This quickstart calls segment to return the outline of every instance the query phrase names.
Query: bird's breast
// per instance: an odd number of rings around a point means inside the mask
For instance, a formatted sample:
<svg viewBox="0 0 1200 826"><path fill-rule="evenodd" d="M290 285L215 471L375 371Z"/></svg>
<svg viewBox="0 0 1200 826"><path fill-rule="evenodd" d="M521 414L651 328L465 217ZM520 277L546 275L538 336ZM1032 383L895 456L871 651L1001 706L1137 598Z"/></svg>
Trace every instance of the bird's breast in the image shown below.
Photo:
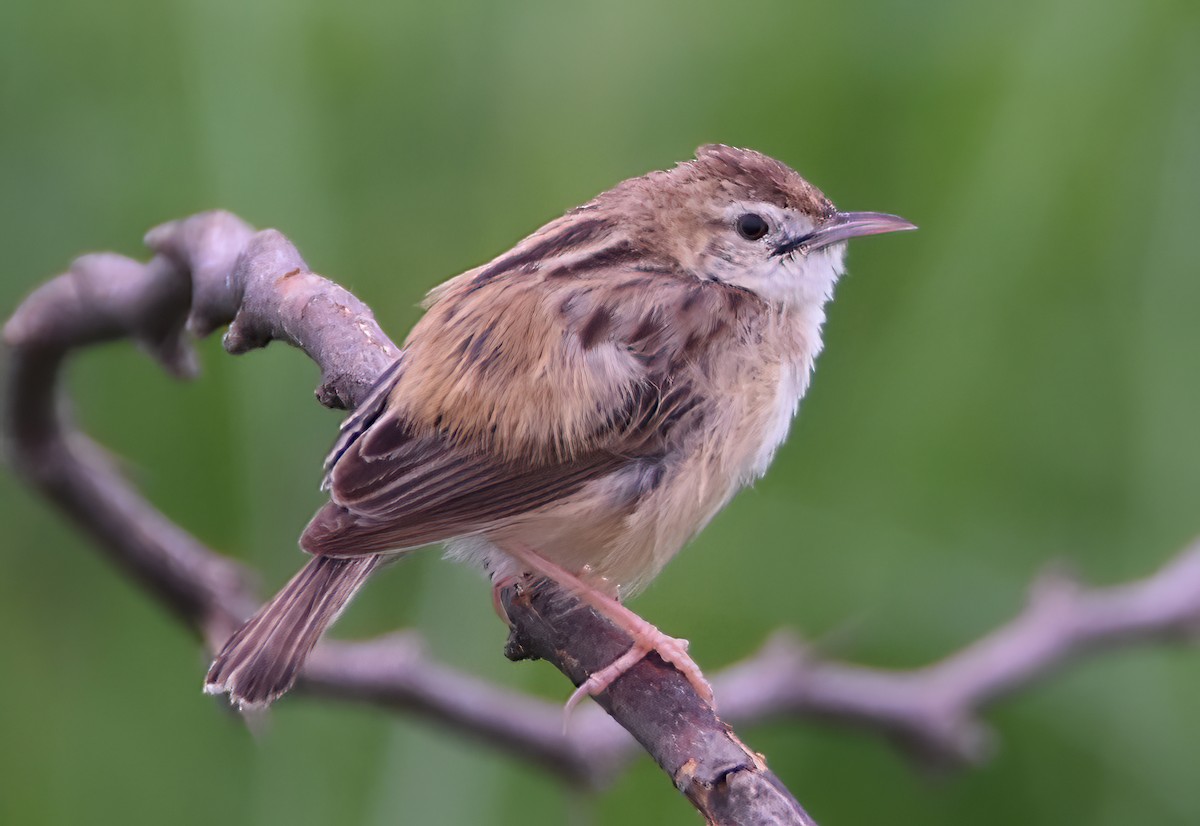
<svg viewBox="0 0 1200 826"><path fill-rule="evenodd" d="M731 347L726 364L713 374L700 422L675 448L657 485L645 492L633 513L622 522L623 535L613 546L611 578L635 590L656 575L667 562L721 510L740 489L763 475L786 436L801 398L807 388L814 358L820 349L819 318L780 318L744 351Z"/></svg>
<svg viewBox="0 0 1200 826"><path fill-rule="evenodd" d="M818 321L799 326L779 317L748 340L729 341L721 356L708 362L703 375L678 376L698 392L686 422L678 423L661 457L631 461L629 465L591 483L575 495L507 527L494 537L500 542L517 540L537 549L567 569L611 584L624 597L650 582L687 541L697 534L741 488L763 475L785 437L799 401L806 388L813 358L819 348Z"/></svg>
<svg viewBox="0 0 1200 826"><path fill-rule="evenodd" d="M713 400L713 409L723 412L722 420L712 430L714 462L713 475L727 479L735 489L765 474L777 450L785 439L801 399L807 390L814 360L821 347L820 332L823 313L782 314L769 319L751 352L732 354L740 364L726 372L729 381L717 389L718 397Z"/></svg>

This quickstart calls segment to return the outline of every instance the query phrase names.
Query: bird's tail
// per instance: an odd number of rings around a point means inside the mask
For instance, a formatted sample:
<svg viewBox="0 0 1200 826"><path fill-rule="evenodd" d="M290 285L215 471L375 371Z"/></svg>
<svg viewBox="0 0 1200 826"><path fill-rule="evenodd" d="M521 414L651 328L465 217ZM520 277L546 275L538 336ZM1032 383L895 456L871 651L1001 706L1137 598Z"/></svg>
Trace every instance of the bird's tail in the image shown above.
<svg viewBox="0 0 1200 826"><path fill-rule="evenodd" d="M211 666L206 678L205 691L211 694L229 693L231 703L242 709L266 706L291 688L309 653L328 626L332 624L381 561L379 556L343 558L319 556L313 559L269 602L231 636Z"/></svg>

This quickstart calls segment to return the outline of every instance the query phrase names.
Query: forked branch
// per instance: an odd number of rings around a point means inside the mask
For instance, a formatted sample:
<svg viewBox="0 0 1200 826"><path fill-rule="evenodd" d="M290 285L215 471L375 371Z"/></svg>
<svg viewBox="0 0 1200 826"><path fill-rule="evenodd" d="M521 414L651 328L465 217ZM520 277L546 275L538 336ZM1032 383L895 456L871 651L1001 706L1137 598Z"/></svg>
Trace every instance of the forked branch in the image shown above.
<svg viewBox="0 0 1200 826"><path fill-rule="evenodd" d="M259 602L241 566L202 545L146 502L63 413L57 404L62 364L70 352L106 340L128 338L137 342L175 376L188 377L196 371L189 339L228 325L224 347L238 354L279 339L304 350L322 369L317 399L329 407L353 408L400 351L377 326L369 309L340 286L310 272L292 244L277 231L257 232L230 213L210 212L161 226L146 236L155 255L147 264L110 254L87 255L24 300L3 330L11 361L6 398L5 436L17 471L92 537L112 560L215 649ZM1086 589L1059 575L1041 578L1021 615L960 652L919 670L888 671L826 661L794 639L782 636L712 680L724 718L740 725L793 716L828 718L888 734L924 757L950 763L974 763L986 757L987 736L978 716L988 705L1087 652L1121 644L1192 637L1200 625L1200 548L1198 543L1144 581L1102 589ZM369 641L321 644L312 655L298 690L310 695L423 713L578 784L602 786L636 755L639 742L711 823L813 823L783 785L703 702L682 675L650 656L588 707L578 710L564 733L559 706L486 683L435 662L410 632ZM577 684L629 645L621 631L569 596L547 594L525 582L503 594L513 628L507 654L547 659Z"/></svg>

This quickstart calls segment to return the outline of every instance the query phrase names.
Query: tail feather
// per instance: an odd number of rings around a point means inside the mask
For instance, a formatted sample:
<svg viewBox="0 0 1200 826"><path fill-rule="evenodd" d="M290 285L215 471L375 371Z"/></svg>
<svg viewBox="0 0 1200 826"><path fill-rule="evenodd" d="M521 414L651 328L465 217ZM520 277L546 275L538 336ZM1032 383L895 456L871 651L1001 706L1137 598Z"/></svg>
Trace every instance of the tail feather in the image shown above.
<svg viewBox="0 0 1200 826"><path fill-rule="evenodd" d="M306 658L325 630L331 625L372 573L381 559L376 556L340 558L318 556L309 562L277 595L231 636L211 666L206 678L205 691L211 694L229 693L231 703L243 709L266 706L291 688Z"/></svg>

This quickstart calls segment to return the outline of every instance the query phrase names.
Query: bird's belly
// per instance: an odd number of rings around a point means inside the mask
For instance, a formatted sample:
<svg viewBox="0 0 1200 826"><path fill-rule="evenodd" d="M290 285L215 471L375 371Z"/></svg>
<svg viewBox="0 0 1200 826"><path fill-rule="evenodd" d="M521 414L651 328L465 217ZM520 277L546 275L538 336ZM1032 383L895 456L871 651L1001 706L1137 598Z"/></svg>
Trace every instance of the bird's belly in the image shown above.
<svg viewBox="0 0 1200 826"><path fill-rule="evenodd" d="M675 489L668 469L652 487L631 491L631 478L638 475L636 469L618 471L591 483L574 495L515 520L487 534L488 540L500 550L513 543L522 545L614 596L624 597L649 581L663 565L658 560L665 546L674 545L666 555L668 559L689 536L690 532L675 541L669 536L672 524L680 520L695 523L696 519L677 509L665 508L662 501L663 492Z"/></svg>

